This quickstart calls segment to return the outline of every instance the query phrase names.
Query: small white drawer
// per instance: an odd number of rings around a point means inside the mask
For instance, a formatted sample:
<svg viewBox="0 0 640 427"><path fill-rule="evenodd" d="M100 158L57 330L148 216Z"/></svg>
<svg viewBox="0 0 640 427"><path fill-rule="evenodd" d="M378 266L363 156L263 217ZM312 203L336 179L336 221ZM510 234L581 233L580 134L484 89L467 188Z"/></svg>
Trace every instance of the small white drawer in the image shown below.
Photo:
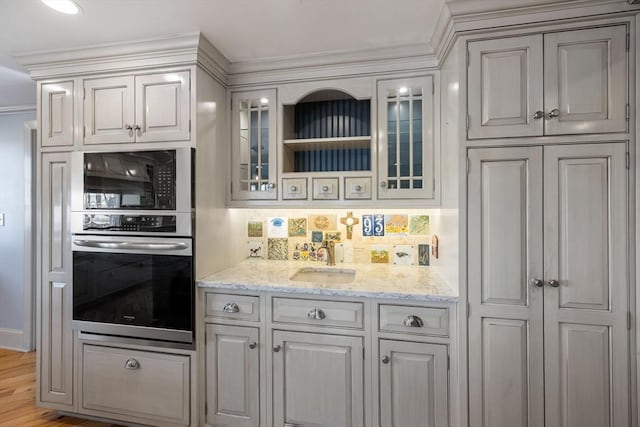
<svg viewBox="0 0 640 427"><path fill-rule="evenodd" d="M284 178L282 181L282 196L283 200L301 200L307 199L307 178Z"/></svg>
<svg viewBox="0 0 640 427"><path fill-rule="evenodd" d="M260 297L256 296L225 294L207 292L205 300L205 316L240 320L251 321L260 321Z"/></svg>
<svg viewBox="0 0 640 427"><path fill-rule="evenodd" d="M339 182L338 178L313 178L313 200L337 200L339 197Z"/></svg>
<svg viewBox="0 0 640 427"><path fill-rule="evenodd" d="M272 303L273 323L292 323L319 326L342 327L363 329L363 304L355 302L344 302L320 300L314 300L287 298L273 298Z"/></svg>
<svg viewBox="0 0 640 427"><path fill-rule="evenodd" d="M387 305L381 304L379 307L379 330L383 332L395 332L410 333L424 335L445 336L449 336L449 314L447 308L419 307L413 306Z"/></svg>
<svg viewBox="0 0 640 427"><path fill-rule="evenodd" d="M344 177L344 198L348 200L371 199L372 191L372 181L370 177Z"/></svg>
<svg viewBox="0 0 640 427"><path fill-rule="evenodd" d="M190 397L191 389L190 360L189 356L90 345L84 344L82 356L82 409L107 413L115 413L148 420L150 425L159 422L190 425Z"/></svg>

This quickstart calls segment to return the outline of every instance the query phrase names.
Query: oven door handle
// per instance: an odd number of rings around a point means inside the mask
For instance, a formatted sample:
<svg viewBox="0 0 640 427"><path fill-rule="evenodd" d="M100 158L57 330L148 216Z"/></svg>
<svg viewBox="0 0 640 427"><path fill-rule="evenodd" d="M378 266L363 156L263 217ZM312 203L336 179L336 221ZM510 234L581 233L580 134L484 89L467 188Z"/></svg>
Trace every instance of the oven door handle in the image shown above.
<svg viewBox="0 0 640 427"><path fill-rule="evenodd" d="M184 243L166 243L144 242L133 242L101 241L79 240L74 240L74 244L78 246L85 247L108 249L118 249L141 250L159 250L163 251L180 250L184 250L188 248L188 245Z"/></svg>

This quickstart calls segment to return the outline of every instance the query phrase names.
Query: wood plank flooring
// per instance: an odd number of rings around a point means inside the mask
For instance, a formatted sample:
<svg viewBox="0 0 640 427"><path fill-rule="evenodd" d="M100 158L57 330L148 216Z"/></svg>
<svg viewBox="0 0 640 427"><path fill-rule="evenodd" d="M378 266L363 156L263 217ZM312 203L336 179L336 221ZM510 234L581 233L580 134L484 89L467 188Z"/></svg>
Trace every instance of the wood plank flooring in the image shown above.
<svg viewBox="0 0 640 427"><path fill-rule="evenodd" d="M35 353L24 353L0 349L0 427L21 427L44 426L51 427L74 426L97 427L117 427L115 425L65 416L63 416L52 410L35 406L35 392L36 388L35 375Z"/></svg>

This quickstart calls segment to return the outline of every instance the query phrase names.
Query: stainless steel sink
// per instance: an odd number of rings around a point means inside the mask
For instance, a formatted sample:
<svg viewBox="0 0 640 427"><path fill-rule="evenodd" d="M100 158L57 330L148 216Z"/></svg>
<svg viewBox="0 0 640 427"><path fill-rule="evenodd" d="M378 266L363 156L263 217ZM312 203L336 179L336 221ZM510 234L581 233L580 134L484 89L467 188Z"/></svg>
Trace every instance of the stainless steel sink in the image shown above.
<svg viewBox="0 0 640 427"><path fill-rule="evenodd" d="M295 281L299 281L328 284L343 284L353 282L356 273L355 270L350 269L332 268L324 268L306 267L298 270L295 274L291 276L290 280Z"/></svg>

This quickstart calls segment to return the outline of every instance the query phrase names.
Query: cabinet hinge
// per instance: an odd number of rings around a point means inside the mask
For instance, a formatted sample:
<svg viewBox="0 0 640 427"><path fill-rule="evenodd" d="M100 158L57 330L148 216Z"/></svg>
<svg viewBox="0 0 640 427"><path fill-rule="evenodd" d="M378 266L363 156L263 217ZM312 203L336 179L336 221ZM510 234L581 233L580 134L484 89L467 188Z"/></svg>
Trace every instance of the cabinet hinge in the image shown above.
<svg viewBox="0 0 640 427"><path fill-rule="evenodd" d="M436 189L436 182L434 178L432 181L432 192L435 193Z"/></svg>
<svg viewBox="0 0 640 427"><path fill-rule="evenodd" d="M83 88L83 100L87 99L86 98L86 88Z"/></svg>
<svg viewBox="0 0 640 427"><path fill-rule="evenodd" d="M470 126L470 116L471 115L467 114L466 119L466 127L467 131L469 130Z"/></svg>
<svg viewBox="0 0 640 427"><path fill-rule="evenodd" d="M450 370L450 357L451 356L447 355L447 370Z"/></svg>
<svg viewBox="0 0 640 427"><path fill-rule="evenodd" d="M189 132L191 132L191 120L189 120Z"/></svg>
<svg viewBox="0 0 640 427"><path fill-rule="evenodd" d="M467 50L467 67L471 66L470 65L470 52L471 51Z"/></svg>
<svg viewBox="0 0 640 427"><path fill-rule="evenodd" d="M631 312L628 312L627 321L627 329L630 330L632 329L632 316Z"/></svg>
<svg viewBox="0 0 640 427"><path fill-rule="evenodd" d="M626 168L629 170L630 168L630 153L627 151L625 155Z"/></svg>
<svg viewBox="0 0 640 427"><path fill-rule="evenodd" d="M471 163L469 158L467 156L466 161L466 173L469 174L470 170L470 163Z"/></svg>
<svg viewBox="0 0 640 427"><path fill-rule="evenodd" d="M466 307L467 305L467 318L471 317L470 316L470 304L467 300Z"/></svg>
<svg viewBox="0 0 640 427"><path fill-rule="evenodd" d="M365 359L365 349L363 346L362 351L362 355L364 361Z"/></svg>
<svg viewBox="0 0 640 427"><path fill-rule="evenodd" d="M87 137L86 136L86 126L83 126L83 138Z"/></svg>
<svg viewBox="0 0 640 427"><path fill-rule="evenodd" d="M208 405L205 401L205 416L208 415Z"/></svg>
<svg viewBox="0 0 640 427"><path fill-rule="evenodd" d="M630 104L626 104L626 120L629 121L630 119Z"/></svg>
<svg viewBox="0 0 640 427"><path fill-rule="evenodd" d="M628 32L626 35L626 50L629 51L630 49L630 35Z"/></svg>
<svg viewBox="0 0 640 427"><path fill-rule="evenodd" d="M432 79L432 95L436 94L435 93L435 83Z"/></svg>

